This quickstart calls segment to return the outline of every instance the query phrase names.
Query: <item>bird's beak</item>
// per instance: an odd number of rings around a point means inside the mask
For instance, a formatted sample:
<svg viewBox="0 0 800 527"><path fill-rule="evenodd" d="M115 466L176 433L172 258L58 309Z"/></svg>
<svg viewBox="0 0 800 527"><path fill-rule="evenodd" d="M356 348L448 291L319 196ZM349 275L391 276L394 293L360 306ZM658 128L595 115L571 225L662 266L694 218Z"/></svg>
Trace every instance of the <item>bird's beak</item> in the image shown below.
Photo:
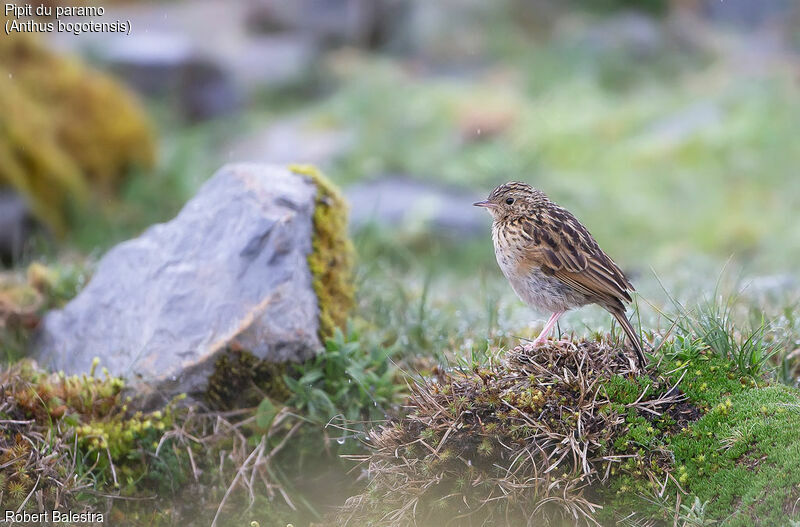
<svg viewBox="0 0 800 527"><path fill-rule="evenodd" d="M492 209L497 208L497 205L491 202L487 201L481 201L473 203L474 206L488 208L488 209Z"/></svg>

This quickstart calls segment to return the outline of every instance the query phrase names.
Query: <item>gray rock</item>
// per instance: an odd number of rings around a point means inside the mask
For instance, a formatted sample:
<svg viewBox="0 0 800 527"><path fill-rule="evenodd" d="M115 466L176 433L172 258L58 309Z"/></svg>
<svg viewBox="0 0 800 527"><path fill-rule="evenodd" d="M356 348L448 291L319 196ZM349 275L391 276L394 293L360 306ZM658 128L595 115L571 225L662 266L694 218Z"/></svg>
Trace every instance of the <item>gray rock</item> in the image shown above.
<svg viewBox="0 0 800 527"><path fill-rule="evenodd" d="M421 62L430 73L451 76L463 73L475 75L491 65L489 46L485 29L487 17L494 16L495 4L479 0L468 0L433 2L422 0L408 0L409 8L388 47L393 51L413 55L415 62Z"/></svg>
<svg viewBox="0 0 800 527"><path fill-rule="evenodd" d="M12 265L20 260L29 240L36 231L37 223L31 211L22 197L15 193L6 190L0 192L0 261L6 265Z"/></svg>
<svg viewBox="0 0 800 527"><path fill-rule="evenodd" d="M244 39L242 47L233 52L217 55L218 63L228 72L235 83L247 95L262 88L280 88L297 83L311 73L319 53L319 46L314 36L295 32L288 32L271 35L251 35Z"/></svg>
<svg viewBox="0 0 800 527"><path fill-rule="evenodd" d="M350 212L351 226L357 229L371 223L400 229L432 231L442 235L462 238L487 235L489 220L484 212L471 204L485 197L457 189L423 182L406 177L394 175L366 183L354 185L344 190L351 207Z"/></svg>
<svg viewBox="0 0 800 527"><path fill-rule="evenodd" d="M232 164L220 169L169 223L152 226L138 238L117 245L103 257L87 287L62 310L47 313L36 342L35 356L44 366L70 373L87 373L95 356L115 375L125 376L133 387L147 396L170 397L181 392L202 393L218 356L234 339L257 357L271 361L304 360L322 348L318 336L318 307L306 258L312 247L312 219L316 186L307 178L276 167L251 164Z"/></svg>
<svg viewBox="0 0 800 527"><path fill-rule="evenodd" d="M139 92L149 96L165 97L173 101L174 105L188 121L199 121L233 113L241 106L243 97L234 80L213 58L201 56L186 37L167 33L154 33L139 36L129 40L114 40L103 46L100 58L115 74Z"/></svg>

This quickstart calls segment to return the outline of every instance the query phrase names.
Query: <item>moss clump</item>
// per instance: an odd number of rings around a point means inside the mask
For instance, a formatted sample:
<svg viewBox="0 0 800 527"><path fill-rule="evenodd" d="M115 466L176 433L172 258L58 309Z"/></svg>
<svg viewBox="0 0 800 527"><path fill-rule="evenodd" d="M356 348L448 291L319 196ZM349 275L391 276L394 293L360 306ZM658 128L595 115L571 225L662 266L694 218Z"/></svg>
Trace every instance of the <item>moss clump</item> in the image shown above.
<svg viewBox="0 0 800 527"><path fill-rule="evenodd" d="M285 478L274 456L297 438L295 434L303 420L281 407L271 418L269 426L261 426L259 413L249 409L232 412L198 412L196 408L171 404L147 414L129 409L130 400L122 395L123 381L105 373L96 376L97 362L86 375L69 376L39 370L33 362L22 361L0 373L0 497L0 506L16 510L35 488L35 492L23 508L30 511L59 509L105 512L113 525L185 525L206 524L219 512L219 525L248 523L263 514L272 521L283 519L282 526L297 518L297 511L288 516L289 508L279 496L288 496L282 485ZM248 364L247 354L234 352L227 364L244 369Z"/></svg>
<svg viewBox="0 0 800 527"><path fill-rule="evenodd" d="M366 458L372 480L366 494L349 499L337 520L341 523L377 525L437 524L460 514L465 524L498 525L562 521L591 523L601 507L591 485L602 486L623 475L640 482L638 488L649 491L654 482L662 480L670 465L670 458L664 450L645 448L684 418L686 407L663 376L636 378L625 355L603 343L555 343L546 348L516 347L499 363L441 374L438 381L417 384L411 397L409 416L372 432L369 439L374 452Z"/></svg>
<svg viewBox="0 0 800 527"><path fill-rule="evenodd" d="M723 524L728 526L771 525L786 525L789 519L800 520L800 397L796 391L784 386L770 386L760 389L749 389L725 399L712 409L694 426L677 435L670 443L678 466L678 479L686 490L698 498L701 503L707 502L704 513L711 519L724 520Z"/></svg>
<svg viewBox="0 0 800 527"><path fill-rule="evenodd" d="M293 165L289 167L292 172L311 178L317 188L315 208L313 219L314 227L314 237L311 252L308 256L308 264L313 278L313 286L318 300L319 310L319 335L322 342L333 335L336 328L343 329L348 315L354 304L353 266L355 257L354 249L347 233L347 203L337 188L315 167L307 165Z"/></svg>
<svg viewBox="0 0 800 527"><path fill-rule="evenodd" d="M408 416L370 433L371 455L363 457L372 478L366 493L349 499L337 519L340 523L376 525L435 524L462 514L464 523L487 525L532 522L553 522L614 524L622 521L643 524L675 523L779 526L800 518L800 391L783 386L770 385L765 379L742 376L734 363L717 356L700 340L663 344L661 357L646 376L630 370L623 355L604 343L552 343L546 348L517 347L498 363L446 373L415 387Z"/></svg>
<svg viewBox="0 0 800 527"><path fill-rule="evenodd" d="M141 108L131 96L114 81L90 70L75 60L52 53L29 35L16 33L0 39L0 62L2 69L0 76L0 186L10 186L26 198L37 217L57 233L64 232L70 203L84 201L88 196L88 188L93 187L101 193L112 191L131 167L150 167L154 160L154 137Z"/></svg>
<svg viewBox="0 0 800 527"><path fill-rule="evenodd" d="M208 387L205 393L205 398L212 408L223 410L256 406L265 396L278 401L286 401L292 395L283 378L287 369L285 364L278 364L260 360L251 353L233 344L216 360L214 372L209 378Z"/></svg>
<svg viewBox="0 0 800 527"><path fill-rule="evenodd" d="M675 475L682 488L689 496L684 502L697 501L705 519L718 521L727 526L764 525L783 526L800 519L800 445L800 391L780 385L771 385L762 378L742 375L734 363L718 358L700 340L690 344L697 352L667 360L663 367L674 377L685 376L681 385L689 397L706 411L701 419L670 437L667 442L675 458ZM679 344L674 343L664 351L669 356Z"/></svg>
<svg viewBox="0 0 800 527"><path fill-rule="evenodd" d="M91 509L95 502L82 493L88 488L98 491L134 494L142 480L158 488L150 469L158 449L159 440L174 423L173 404L152 413L130 412L122 393L123 381L106 373L101 377L95 377L96 362L88 375L67 376L62 373L49 374L40 370L32 363L24 361L0 373L0 419L5 422L0 434L0 478L9 500L2 504L17 507L35 485L43 494L29 503L33 506L41 503L47 508L69 506L81 499L83 508Z"/></svg>
<svg viewBox="0 0 800 527"><path fill-rule="evenodd" d="M29 341L39 323L41 314L46 310L61 306L76 294L86 277L85 270L78 266L62 265L55 267L47 267L38 263L33 263L28 267L26 275L18 271L0 272L0 357L7 362L12 362L25 356Z"/></svg>

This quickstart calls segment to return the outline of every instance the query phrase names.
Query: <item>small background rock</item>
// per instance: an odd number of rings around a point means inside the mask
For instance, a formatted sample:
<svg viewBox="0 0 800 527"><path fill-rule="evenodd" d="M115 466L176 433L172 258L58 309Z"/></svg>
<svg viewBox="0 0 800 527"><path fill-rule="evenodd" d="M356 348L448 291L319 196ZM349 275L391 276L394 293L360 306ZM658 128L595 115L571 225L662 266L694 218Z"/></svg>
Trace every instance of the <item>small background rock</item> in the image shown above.
<svg viewBox="0 0 800 527"><path fill-rule="evenodd" d="M583 38L583 46L596 52L604 52L621 51L627 56L639 60L647 60L657 55L667 43L667 38L661 25L652 17L638 12L628 12L608 19L591 27Z"/></svg>
<svg viewBox="0 0 800 527"><path fill-rule="evenodd" d="M318 307L306 258L312 247L312 219L316 189L310 179L281 168L248 163L224 166L170 222L151 227L138 238L117 245L103 257L87 287L62 310L46 314L36 345L36 356L42 365L69 373L87 373L95 356L115 375L124 376L138 390L167 398L182 392L193 394L204 391L218 354L234 339L258 358L274 361L301 360L313 355L321 346L318 337Z"/></svg>
<svg viewBox="0 0 800 527"><path fill-rule="evenodd" d="M430 229L437 233L461 238L487 235L489 220L481 209L471 206L474 202L485 198L478 195L458 189L423 182L400 175L391 175L378 180L352 186L344 190L351 207L351 227L360 228L370 223L397 228L416 229L425 230Z"/></svg>
<svg viewBox="0 0 800 527"><path fill-rule="evenodd" d="M752 28L766 22L777 20L786 15L796 3L794 0L726 0L722 1L716 0L698 0L702 11L712 21L721 23L730 24L746 28Z"/></svg>

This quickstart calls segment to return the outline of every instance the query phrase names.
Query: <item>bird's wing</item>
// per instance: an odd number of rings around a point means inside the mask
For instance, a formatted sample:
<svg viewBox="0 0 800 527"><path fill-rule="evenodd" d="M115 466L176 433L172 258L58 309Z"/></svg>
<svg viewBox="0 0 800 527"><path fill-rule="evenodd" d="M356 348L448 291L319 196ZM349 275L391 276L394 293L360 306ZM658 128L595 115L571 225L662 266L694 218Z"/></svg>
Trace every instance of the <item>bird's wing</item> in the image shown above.
<svg viewBox="0 0 800 527"><path fill-rule="evenodd" d="M556 206L539 216L521 219L523 236L527 244L524 250L523 265L539 267L542 271L553 276L574 289L603 304L611 306L620 306L621 301L632 301L629 292L635 290L617 265L602 250L587 229L568 211Z"/></svg>

